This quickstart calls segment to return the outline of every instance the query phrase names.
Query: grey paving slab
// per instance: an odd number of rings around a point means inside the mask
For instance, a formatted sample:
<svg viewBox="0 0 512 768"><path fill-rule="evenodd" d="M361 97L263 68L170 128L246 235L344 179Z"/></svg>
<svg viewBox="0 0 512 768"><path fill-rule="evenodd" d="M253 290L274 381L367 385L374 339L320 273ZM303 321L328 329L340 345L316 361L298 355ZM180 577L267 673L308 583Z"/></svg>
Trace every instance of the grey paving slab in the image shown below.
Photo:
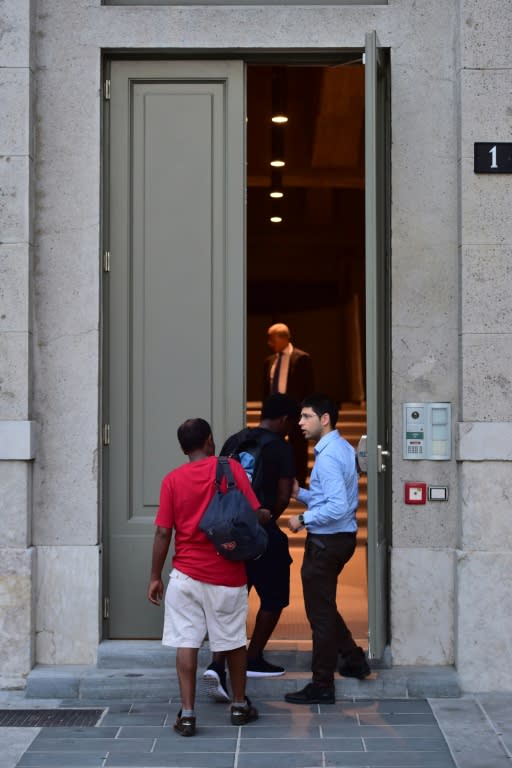
<svg viewBox="0 0 512 768"><path fill-rule="evenodd" d="M166 739L182 738L173 730L174 718L165 726L124 726L120 729L119 738L127 740L131 740L139 738ZM208 724L198 718L197 723L197 732L203 734L207 734L213 738L217 739L224 738L231 738L236 739L237 733L236 727L226 723L220 726Z"/></svg>
<svg viewBox="0 0 512 768"><path fill-rule="evenodd" d="M109 713L105 715L101 722L101 727L110 726L123 726L127 725L136 726L150 725L161 726L169 719L169 712L164 712L160 713L147 713L143 714L133 713Z"/></svg>
<svg viewBox="0 0 512 768"><path fill-rule="evenodd" d="M441 755L437 753L417 752L407 752L361 753L346 755L325 750L325 766L339 766L343 768L394 768L454 768L454 764L450 755Z"/></svg>
<svg viewBox="0 0 512 768"><path fill-rule="evenodd" d="M297 754L279 755L279 768L324 768L325 764L324 757L322 752L308 752L307 753ZM274 759L271 754L266 761L262 762L262 755L257 753L239 754L237 764L238 768L263 768L267 766L271 767L276 765L275 757Z"/></svg>
<svg viewBox="0 0 512 768"><path fill-rule="evenodd" d="M115 726L104 727L100 726L88 727L64 727L54 728L42 728L35 742L36 747L41 741L50 740L67 740L71 738L78 738L81 740L95 740L103 738L115 738L119 731L119 727ZM34 743L31 747L34 748Z"/></svg>
<svg viewBox="0 0 512 768"><path fill-rule="evenodd" d="M505 749L510 757L512 754L512 695L508 693L495 693L493 694L480 694L475 698L480 707L484 710L492 725L496 733L503 741Z"/></svg>
<svg viewBox="0 0 512 768"><path fill-rule="evenodd" d="M119 754L108 756L104 764L106 768L220 768L233 768L234 762L234 758L233 753L226 754L205 752L201 753L192 753L174 752L167 760L167 756L152 754L150 756L134 754L127 756ZM262 768L261 762L259 768Z"/></svg>
<svg viewBox="0 0 512 768"><path fill-rule="evenodd" d="M424 725L435 724L435 719L432 713L376 713L360 712L359 717L361 724L372 725Z"/></svg>
<svg viewBox="0 0 512 768"><path fill-rule="evenodd" d="M8 727L0 729L0 768L13 768L39 732L40 728L11 728Z"/></svg>
<svg viewBox="0 0 512 768"><path fill-rule="evenodd" d="M243 752L280 754L285 753L304 753L310 751L321 751L326 749L343 752L363 752L363 746L361 738L336 738L324 739L318 738L298 739L289 739L285 738L279 739L270 738L252 739L242 739L240 743L240 751Z"/></svg>
<svg viewBox="0 0 512 768"><path fill-rule="evenodd" d="M420 737L417 738L397 737L391 739L387 738L365 738L363 740L365 751L371 752L378 751L402 751L435 752L449 754L448 748L443 738L435 739Z"/></svg>
<svg viewBox="0 0 512 768"><path fill-rule="evenodd" d="M427 738L444 742L444 738L438 726L434 724L430 725L422 725L416 726L412 725L396 726L385 725L369 726L359 726L358 734L363 738L386 738L390 739L397 738ZM352 733L346 729L342 729L335 723L329 723L322 726L323 735L327 737L339 735L349 735Z"/></svg>
<svg viewBox="0 0 512 768"><path fill-rule="evenodd" d="M128 751L148 752L154 747L154 740L141 738L133 739L107 739L103 738L89 739L77 738L56 739L49 738L33 742L26 754L46 752L51 752L54 754L59 754L63 752L77 753L82 752L96 752L101 751L105 754L109 752Z"/></svg>
<svg viewBox="0 0 512 768"><path fill-rule="evenodd" d="M187 754L193 753L198 754L202 753L207 754L234 754L237 747L237 738L223 738L215 739L205 738L199 739L199 731L194 738L184 738L174 733L175 739L157 739L154 746L153 755L173 755L178 751ZM203 733L203 738L207 735Z"/></svg>
<svg viewBox="0 0 512 768"><path fill-rule="evenodd" d="M499 733L494 727L492 722L476 697L471 696L454 699L434 699L429 701L441 729L446 739L457 768L510 768L511 764L510 754ZM512 695L507 698L509 705L509 711L512 711Z"/></svg>
<svg viewBox="0 0 512 768"><path fill-rule="evenodd" d="M59 754L49 753L25 753L17 765L17 768L92 768L101 767L104 763L105 757L105 753L82 753L68 752Z"/></svg>

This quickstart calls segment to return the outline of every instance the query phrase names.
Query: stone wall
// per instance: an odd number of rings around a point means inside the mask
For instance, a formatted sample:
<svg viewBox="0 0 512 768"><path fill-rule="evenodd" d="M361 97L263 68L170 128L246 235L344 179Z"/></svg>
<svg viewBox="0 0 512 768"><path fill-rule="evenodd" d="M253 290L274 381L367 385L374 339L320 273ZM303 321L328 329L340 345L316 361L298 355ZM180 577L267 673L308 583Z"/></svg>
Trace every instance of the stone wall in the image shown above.
<svg viewBox="0 0 512 768"><path fill-rule="evenodd" d="M512 446L512 188L510 175L475 175L473 171L473 146L475 141L510 141L512 137L512 52L509 42L512 31L512 5L506 0L461 0L459 25L460 55L458 78L460 97L460 311L460 419L459 432L460 488L459 507L460 529L457 557L457 601L456 622L457 664L462 685L467 691L512 690L512 617L509 609L512 586L511 516Z"/></svg>
<svg viewBox="0 0 512 768"><path fill-rule="evenodd" d="M365 32L376 29L381 45L391 48L392 142L392 250L393 548L391 558L391 625L393 658L397 664L457 664L465 688L512 688L508 618L497 620L510 578L512 554L507 540L510 449L508 392L511 378L510 187L506 177L476 177L472 170L472 141L509 138L511 121L510 38L512 8L506 0L429 1L391 0L388 6L264 7L105 7L97 0L38 0L36 26L37 52L36 103L37 173L35 217L31 213L30 93L34 77L30 64L30 3L26 0L3 0L7 25L2 41L2 88L7 89L10 119L1 123L0 171L4 193L0 253L2 311L0 315L0 360L9 360L0 389L0 420L38 421L40 437L33 478L34 520L31 526L31 464L24 460L0 459L0 483L9 490L0 507L0 518L9 532L0 555L0 600L9 608L1 621L0 650L11 658L5 674L23 675L31 665L31 641L37 637L37 662L54 663L93 663L100 634L101 558L101 477L98 447L100 412L100 263L102 50L155 51L179 55L180 50L363 49ZM451 401L459 438L458 461L416 463L401 460L402 401ZM403 504L403 482L415 479L450 486L449 502L412 507ZM21 615L14 617L15 583L19 578L27 591ZM31 221L35 221L34 297L30 300ZM37 627L32 627L31 584L38 594ZM501 665L489 674L489 647ZM492 456L481 452L488 440L497 446ZM36 577L31 542L39 553ZM12 128L22 113L22 131Z"/></svg>
<svg viewBox="0 0 512 768"><path fill-rule="evenodd" d="M0 125L0 515L2 534L0 546L0 687L19 686L33 665L33 595L35 560L31 537L32 491L32 460L35 451L31 396L32 386L32 291L33 217L32 199L34 176L33 110L34 74L33 25L33 3L29 0L4 0L0 5L0 102L2 106Z"/></svg>

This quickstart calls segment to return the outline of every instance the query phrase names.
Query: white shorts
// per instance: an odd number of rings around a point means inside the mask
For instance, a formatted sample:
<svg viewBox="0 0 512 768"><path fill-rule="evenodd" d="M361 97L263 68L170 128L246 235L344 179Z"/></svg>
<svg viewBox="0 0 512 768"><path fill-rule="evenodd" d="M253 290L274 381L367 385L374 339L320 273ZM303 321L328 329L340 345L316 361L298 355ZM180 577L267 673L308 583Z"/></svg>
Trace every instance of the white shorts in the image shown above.
<svg viewBox="0 0 512 768"><path fill-rule="evenodd" d="M172 569L165 597L165 614L162 645L175 647L200 648L207 634L211 651L229 651L246 645L247 641L246 625L248 606L247 586L231 587L203 583L188 576L177 569Z"/></svg>

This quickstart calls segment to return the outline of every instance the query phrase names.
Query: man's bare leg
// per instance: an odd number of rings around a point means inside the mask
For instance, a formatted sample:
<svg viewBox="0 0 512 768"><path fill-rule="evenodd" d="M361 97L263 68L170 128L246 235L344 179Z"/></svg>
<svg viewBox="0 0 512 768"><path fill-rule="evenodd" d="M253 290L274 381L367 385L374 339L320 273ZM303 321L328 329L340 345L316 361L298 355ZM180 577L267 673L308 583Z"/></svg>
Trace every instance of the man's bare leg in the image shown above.
<svg viewBox="0 0 512 768"><path fill-rule="evenodd" d="M245 645L241 647L227 652L225 652L229 671L232 690L232 698L234 702L245 702L247 655L247 651Z"/></svg>
<svg viewBox="0 0 512 768"><path fill-rule="evenodd" d="M195 698L196 680L198 649L179 647L176 653L176 667L180 690L182 710L194 710Z"/></svg>

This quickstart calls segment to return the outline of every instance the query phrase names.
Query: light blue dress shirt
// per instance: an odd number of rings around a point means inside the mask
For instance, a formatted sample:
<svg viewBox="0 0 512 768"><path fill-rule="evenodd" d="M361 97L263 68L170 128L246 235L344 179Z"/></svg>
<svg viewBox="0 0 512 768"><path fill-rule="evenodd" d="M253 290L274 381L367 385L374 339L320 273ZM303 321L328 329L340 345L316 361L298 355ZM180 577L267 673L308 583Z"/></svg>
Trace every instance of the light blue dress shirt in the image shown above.
<svg viewBox="0 0 512 768"><path fill-rule="evenodd" d="M308 532L315 534L328 534L357 531L356 512L358 504L358 474L356 469L355 452L353 448L336 430L332 430L321 438L315 447L315 461L310 480L310 490L300 489L296 498L308 507L303 516Z"/></svg>

